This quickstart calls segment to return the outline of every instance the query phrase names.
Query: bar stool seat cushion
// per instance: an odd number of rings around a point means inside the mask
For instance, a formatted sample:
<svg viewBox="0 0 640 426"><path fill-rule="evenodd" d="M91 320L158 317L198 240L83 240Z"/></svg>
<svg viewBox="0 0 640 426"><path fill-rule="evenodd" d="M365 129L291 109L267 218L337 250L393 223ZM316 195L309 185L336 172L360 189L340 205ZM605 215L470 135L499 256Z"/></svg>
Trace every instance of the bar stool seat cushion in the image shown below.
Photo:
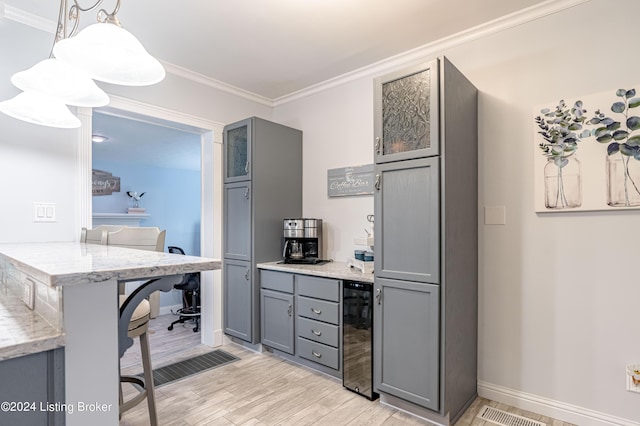
<svg viewBox="0 0 640 426"><path fill-rule="evenodd" d="M148 323L150 316L150 305L147 299L143 299L140 303L136 308L133 313L129 324L128 331L131 332ZM124 303L127 298L127 295L120 295L119 298L120 307Z"/></svg>

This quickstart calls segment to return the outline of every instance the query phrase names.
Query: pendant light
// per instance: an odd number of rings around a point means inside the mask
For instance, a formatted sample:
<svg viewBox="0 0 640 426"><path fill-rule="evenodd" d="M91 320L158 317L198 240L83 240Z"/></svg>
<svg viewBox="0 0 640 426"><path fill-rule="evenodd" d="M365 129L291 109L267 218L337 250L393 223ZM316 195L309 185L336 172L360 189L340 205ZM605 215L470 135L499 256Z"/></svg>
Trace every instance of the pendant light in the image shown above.
<svg viewBox="0 0 640 426"><path fill-rule="evenodd" d="M165 78L165 71L160 62L149 54L135 36L121 27L116 15L119 10L121 0L117 0L114 10L110 13L101 8L97 13L98 24L90 25L76 35L81 13L96 10L104 0L96 0L90 7L81 7L78 0L60 0L57 30L50 58L40 62L29 69L14 74L11 79L12 83L24 92L14 98L0 103L0 111L12 117L37 124L54 127L80 127L80 122L65 105L95 107L107 105L109 101L107 94L94 83L93 79L119 85L140 86L155 84Z"/></svg>
<svg viewBox="0 0 640 426"><path fill-rule="evenodd" d="M0 102L0 111L11 117L31 123L45 126L63 128L75 128L80 127L81 123L79 119L71 112L65 104L52 98L33 92L22 92L15 97L6 101Z"/></svg>
<svg viewBox="0 0 640 426"><path fill-rule="evenodd" d="M56 43L53 49L54 56L84 71L94 79L113 84L135 86L144 86L158 83L164 79L165 71L160 62L149 54L133 34L115 24L106 22L91 25L81 31L74 37L65 39Z"/></svg>
<svg viewBox="0 0 640 426"><path fill-rule="evenodd" d="M99 88L87 73L58 59L50 58L42 61L27 70L14 74L11 78L11 82L20 89L26 92L34 92L54 98L65 104L84 107L95 107L104 106L109 103L109 98L105 92Z"/></svg>

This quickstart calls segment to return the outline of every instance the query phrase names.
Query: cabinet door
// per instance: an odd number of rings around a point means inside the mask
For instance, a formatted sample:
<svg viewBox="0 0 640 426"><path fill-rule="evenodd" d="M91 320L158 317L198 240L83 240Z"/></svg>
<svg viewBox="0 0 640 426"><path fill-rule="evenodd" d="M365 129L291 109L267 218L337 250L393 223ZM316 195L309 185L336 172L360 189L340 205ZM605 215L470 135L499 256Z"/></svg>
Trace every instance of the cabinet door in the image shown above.
<svg viewBox="0 0 640 426"><path fill-rule="evenodd" d="M247 119L242 121L225 126L223 133L224 161L224 183L242 181L251 179L251 155L252 133L251 119Z"/></svg>
<svg viewBox="0 0 640 426"><path fill-rule="evenodd" d="M439 151L438 110L438 60L427 63L380 77L375 80L374 95L374 127L375 157L376 163L402 160L437 155Z"/></svg>
<svg viewBox="0 0 640 426"><path fill-rule="evenodd" d="M433 410L439 410L439 326L439 287L435 285L413 283L384 279L375 279L376 299L374 307L374 365L376 391L384 392Z"/></svg>
<svg viewBox="0 0 640 426"><path fill-rule="evenodd" d="M440 208L439 201L439 157L428 158L376 165L378 184L374 195L375 229L375 260L374 265L376 277L392 278L420 282L439 283L440 252L439 227Z"/></svg>
<svg viewBox="0 0 640 426"><path fill-rule="evenodd" d="M224 184L224 258L239 260L251 260L252 213L251 206L251 182L246 181L228 184Z"/></svg>
<svg viewBox="0 0 640 426"><path fill-rule="evenodd" d="M251 264L248 262L223 260L223 267L224 322L224 329L225 333L239 338L246 341L252 341L253 336L252 331L252 314L253 310L252 301L252 277Z"/></svg>
<svg viewBox="0 0 640 426"><path fill-rule="evenodd" d="M261 290L261 340L263 344L290 354L294 354L294 316L293 295L269 290Z"/></svg>

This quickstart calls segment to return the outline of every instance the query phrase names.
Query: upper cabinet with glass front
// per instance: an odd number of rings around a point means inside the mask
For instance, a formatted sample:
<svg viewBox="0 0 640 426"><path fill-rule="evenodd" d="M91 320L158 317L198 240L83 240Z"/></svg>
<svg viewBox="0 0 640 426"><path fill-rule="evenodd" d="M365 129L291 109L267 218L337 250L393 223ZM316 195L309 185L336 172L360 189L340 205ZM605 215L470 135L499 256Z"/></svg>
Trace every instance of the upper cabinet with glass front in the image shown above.
<svg viewBox="0 0 640 426"><path fill-rule="evenodd" d="M224 138L225 174L224 182L227 183L240 181L251 180L251 144L252 138L251 119L247 119L236 123L233 125L225 127L223 138Z"/></svg>
<svg viewBox="0 0 640 426"><path fill-rule="evenodd" d="M375 161L380 163L439 155L438 108L438 59L424 64L389 74L375 79L374 100L374 127Z"/></svg>

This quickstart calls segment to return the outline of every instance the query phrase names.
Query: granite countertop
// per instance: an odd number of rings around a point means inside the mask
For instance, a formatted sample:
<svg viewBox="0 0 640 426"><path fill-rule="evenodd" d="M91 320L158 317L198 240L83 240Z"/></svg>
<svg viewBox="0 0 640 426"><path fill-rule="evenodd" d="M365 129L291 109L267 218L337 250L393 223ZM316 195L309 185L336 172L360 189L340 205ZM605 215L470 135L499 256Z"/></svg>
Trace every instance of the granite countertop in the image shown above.
<svg viewBox="0 0 640 426"><path fill-rule="evenodd" d="M351 267L345 262L337 262L333 261L331 262L319 265L297 264L285 264L277 262L258 263L257 268L262 269L302 274L353 281L367 282L374 283L374 274L370 272L364 273L357 269Z"/></svg>
<svg viewBox="0 0 640 426"><path fill-rule="evenodd" d="M124 248L105 245L88 244L73 242L54 242L50 243L26 243L0 244L0 257L2 257L18 269L53 287L99 282L115 279L122 281L218 269L222 266L220 261L206 258Z"/></svg>
<svg viewBox="0 0 640 426"><path fill-rule="evenodd" d="M28 309L22 300L5 287L0 289L0 331L0 360L2 360L54 349L64 346L64 335L62 331L54 327L36 312Z"/></svg>
<svg viewBox="0 0 640 426"><path fill-rule="evenodd" d="M65 345L64 330L54 325L62 318L61 301L55 296L61 294L61 286L78 285L116 280L123 281L136 280L210 270L220 269L222 262L213 259L109 246L71 242L53 242L49 243L18 243L0 244L0 275L2 283L0 287L0 360L7 359L57 348ZM28 310L15 286L20 286L22 281L21 274L25 274L37 280L36 286L37 298L42 293L44 298L52 298L51 319L37 309L48 307L38 298L36 302L36 310ZM47 290L54 293L47 295Z"/></svg>

